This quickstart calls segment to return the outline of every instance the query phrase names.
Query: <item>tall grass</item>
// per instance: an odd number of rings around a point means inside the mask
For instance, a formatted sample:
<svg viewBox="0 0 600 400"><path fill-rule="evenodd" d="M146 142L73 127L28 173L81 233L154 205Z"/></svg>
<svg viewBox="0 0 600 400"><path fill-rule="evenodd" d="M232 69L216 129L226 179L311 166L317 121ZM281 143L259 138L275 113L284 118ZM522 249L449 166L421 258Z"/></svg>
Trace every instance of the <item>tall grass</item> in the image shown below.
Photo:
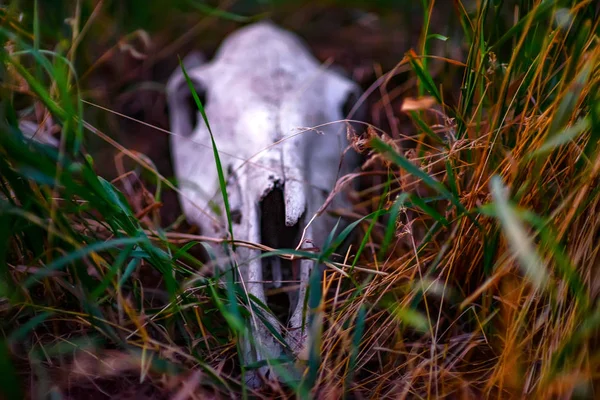
<svg viewBox="0 0 600 400"><path fill-rule="evenodd" d="M301 382L273 383L257 392L244 387L243 372L258 367L238 357L237 340L247 334L252 312L261 316L269 307L246 295L242 286L230 279L217 279L197 257L196 248L218 240L173 230L162 225L158 216L163 191L176 190L172 180L161 176L148 159L123 147L86 120L77 49L78 33L87 30L80 16L93 14L92 2L78 2L83 8L70 10L72 37L50 48L44 36L56 21L40 19L37 6L26 9L18 2L0 9L2 95L0 113L0 393L4 398L81 396L98 391L145 387L149 397L255 396L436 398L597 397L600 353L597 349L599 328L600 256L600 132L598 11L594 1L454 1L454 11L463 32L455 38L430 22L438 6L433 0L422 0L426 24L419 43L388 76L407 66L414 82L400 111L410 117L416 135L382 135L370 127L356 137L353 145L369 157L363 175L373 177L370 187L356 194L355 223L339 234L334 231L319 254L261 247L265 256L310 257L328 266L323 280L313 275L307 301L312 339L305 355L269 361L299 371ZM93 138L107 141L150 174L136 181L136 191L119 191L132 172L109 181L98 175L93 153L85 146ZM361 233L342 263L333 256L353 228ZM441 57L430 50L439 42L463 48L461 59ZM204 13L235 20L242 16L201 5ZM24 119L38 124L35 141L24 136ZM59 139L56 148L39 142L49 135ZM237 246L261 246L237 241Z"/></svg>

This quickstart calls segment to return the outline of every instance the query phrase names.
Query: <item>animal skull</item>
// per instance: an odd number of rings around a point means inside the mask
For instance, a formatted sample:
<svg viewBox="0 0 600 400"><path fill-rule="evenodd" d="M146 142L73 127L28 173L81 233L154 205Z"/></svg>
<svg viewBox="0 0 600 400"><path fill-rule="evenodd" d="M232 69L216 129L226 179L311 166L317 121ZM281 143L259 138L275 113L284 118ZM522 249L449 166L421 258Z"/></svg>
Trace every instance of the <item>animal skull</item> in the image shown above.
<svg viewBox="0 0 600 400"><path fill-rule="evenodd" d="M360 90L358 86L339 74L322 67L297 37L269 23L260 22L236 31L224 41L212 62L202 64L198 57L188 56L185 61L187 71L198 92L204 95L204 106L221 159L223 169L228 171L227 188L233 222L233 238L278 248L295 248L304 232L303 248L321 246L337 220L324 213L308 223L324 203L339 177L349 172L356 164L355 154L346 152L348 145L343 124L327 124L345 118L343 107L349 99L357 100ZM169 80L167 89L171 118L172 139L171 144L172 157L181 192L180 201L188 221L199 226L205 235L227 237L227 224L224 214L217 216L213 211L214 205L222 202L209 132L190 99L190 92L182 72L178 69ZM246 290L267 305L266 288L283 286L282 281L300 280L299 289L289 290L290 316L284 336L291 348L297 351L303 347L307 335L302 324L304 297L313 261L303 260L292 264L278 258L260 259L260 251L238 246L236 255ZM259 321L252 329L257 346L245 345L246 360L250 362L280 357L282 348L265 326ZM340 208L348 205L344 194L335 197L330 207ZM267 320L279 330L281 325L273 315L266 315ZM310 130L299 133L297 128L318 126L318 132ZM254 375L252 384L258 384L258 377ZM259 371L266 374L266 367Z"/></svg>

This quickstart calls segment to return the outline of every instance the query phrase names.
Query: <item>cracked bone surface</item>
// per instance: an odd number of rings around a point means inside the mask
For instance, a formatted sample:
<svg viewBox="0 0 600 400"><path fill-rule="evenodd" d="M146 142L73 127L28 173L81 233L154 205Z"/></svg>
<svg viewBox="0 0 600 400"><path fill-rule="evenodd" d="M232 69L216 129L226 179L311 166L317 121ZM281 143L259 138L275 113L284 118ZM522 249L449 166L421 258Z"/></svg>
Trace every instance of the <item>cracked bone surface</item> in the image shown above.
<svg viewBox="0 0 600 400"><path fill-rule="evenodd" d="M304 232L303 248L320 247L338 220L324 212L309 223L333 189L338 178L351 171L356 165L356 156L348 150L345 123L328 123L345 119L344 106L359 98L360 90L355 83L319 64L297 36L270 23L262 22L239 29L226 39L211 62L203 63L199 56L189 55L184 61L188 75L202 99L225 172L235 239L264 244L274 248L296 248ZM167 88L172 133L171 148L183 211L190 223L198 225L206 236L227 237L226 213L214 213L215 205L223 209L216 167L208 129L196 109L183 73L178 68L170 79ZM290 348L298 353L307 339L306 327L302 326L304 300L310 272L314 265L312 260L290 261L277 258L261 259L259 250L237 247L235 255L246 291L272 308L289 301L288 319L279 323L275 316L264 312L264 317L284 337ZM257 316L252 322L253 346L247 340L243 347L245 363L277 358L282 355L283 347ZM339 193L327 208L342 208L349 205L345 193ZM264 367L249 377L249 385L259 385L260 376L269 376L268 367ZM268 301L267 290L276 288L288 296L277 297L274 303ZM318 131L297 129L319 126Z"/></svg>

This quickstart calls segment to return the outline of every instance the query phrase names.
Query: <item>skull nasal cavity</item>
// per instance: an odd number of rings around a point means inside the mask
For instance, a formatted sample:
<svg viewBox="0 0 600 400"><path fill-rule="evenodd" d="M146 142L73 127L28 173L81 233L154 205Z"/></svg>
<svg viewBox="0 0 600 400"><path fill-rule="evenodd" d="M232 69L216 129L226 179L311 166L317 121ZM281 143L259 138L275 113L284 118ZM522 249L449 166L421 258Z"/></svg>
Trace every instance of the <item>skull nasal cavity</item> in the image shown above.
<svg viewBox="0 0 600 400"><path fill-rule="evenodd" d="M274 188L264 197L260 204L261 218L261 240L264 245L277 249L287 249L294 248L299 238L301 221L293 226L285 226L285 204L282 188ZM294 299L294 292L298 290L293 288L297 279L290 260L278 259L270 257L263 260L263 277L266 282L272 282L266 285L267 304L281 322L286 324L291 315L291 309L295 306Z"/></svg>
<svg viewBox="0 0 600 400"><path fill-rule="evenodd" d="M285 203L282 188L274 188L265 196L261 202L261 239L263 244L275 248L291 248L295 247L299 231L299 224L292 226L286 226L285 221Z"/></svg>

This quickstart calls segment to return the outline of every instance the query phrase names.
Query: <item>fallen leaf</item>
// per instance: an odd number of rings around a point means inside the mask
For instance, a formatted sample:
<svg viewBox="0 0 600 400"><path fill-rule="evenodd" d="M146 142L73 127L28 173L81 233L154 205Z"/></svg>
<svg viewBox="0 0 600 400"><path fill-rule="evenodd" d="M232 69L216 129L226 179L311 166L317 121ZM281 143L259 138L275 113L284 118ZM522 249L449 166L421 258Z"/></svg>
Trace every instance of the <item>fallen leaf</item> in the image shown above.
<svg viewBox="0 0 600 400"><path fill-rule="evenodd" d="M429 96L426 96L418 98L405 98L403 102L401 107L401 111L405 112L410 111L422 110L431 108L436 102L434 98Z"/></svg>

